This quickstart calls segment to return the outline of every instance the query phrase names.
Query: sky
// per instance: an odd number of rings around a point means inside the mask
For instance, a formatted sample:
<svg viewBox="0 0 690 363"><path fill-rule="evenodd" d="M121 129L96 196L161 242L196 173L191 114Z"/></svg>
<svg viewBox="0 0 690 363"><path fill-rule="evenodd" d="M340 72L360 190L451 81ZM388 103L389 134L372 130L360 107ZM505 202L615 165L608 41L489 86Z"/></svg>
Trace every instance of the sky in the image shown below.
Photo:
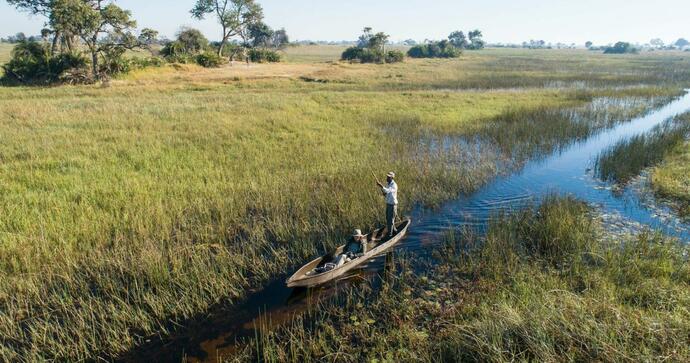
<svg viewBox="0 0 690 363"><path fill-rule="evenodd" d="M418 40L445 38L453 30L482 29L486 41L493 43L520 43L534 39L542 39L553 43L582 44L588 40L603 46L620 40L636 43L646 43L653 38L660 38L668 43L682 37L690 39L690 0L473 0L356 0L344 1L322 0L258 0L264 9L266 23L275 28L285 28L292 40L355 40L366 25L390 34L393 41L412 39ZM218 40L220 31L213 19L199 21L192 19L189 12L195 0L117 0L116 4L131 11L140 28L151 27L171 39L181 26L189 26L201 29L211 40ZM21 31L28 35L39 34L45 19L16 11L4 0L0 0L0 36L7 36Z"/></svg>

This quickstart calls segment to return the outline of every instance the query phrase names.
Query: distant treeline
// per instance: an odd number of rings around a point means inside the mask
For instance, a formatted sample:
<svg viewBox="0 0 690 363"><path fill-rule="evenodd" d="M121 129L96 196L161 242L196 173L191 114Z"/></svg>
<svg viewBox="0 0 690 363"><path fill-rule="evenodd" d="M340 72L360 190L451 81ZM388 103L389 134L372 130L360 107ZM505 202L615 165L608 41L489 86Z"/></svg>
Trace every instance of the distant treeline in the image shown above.
<svg viewBox="0 0 690 363"><path fill-rule="evenodd" d="M174 41L161 38L156 30L145 28L136 33L136 22L131 12L116 5L114 0L6 0L9 4L20 10L46 19L46 25L39 36L28 36L21 32L2 41L15 44L10 61L3 66L5 83L38 84L63 83L88 83L137 68L160 65L166 62L194 62L206 67L214 67L235 59L257 62L276 62L282 57L276 52L290 43L285 29L275 30L264 23L263 8L253 0L197 0L190 12L195 19L203 19L208 16L214 17L222 31L223 36L221 41L210 43L199 30L182 28ZM142 50L149 56L137 57L125 57L126 52L131 50Z"/></svg>

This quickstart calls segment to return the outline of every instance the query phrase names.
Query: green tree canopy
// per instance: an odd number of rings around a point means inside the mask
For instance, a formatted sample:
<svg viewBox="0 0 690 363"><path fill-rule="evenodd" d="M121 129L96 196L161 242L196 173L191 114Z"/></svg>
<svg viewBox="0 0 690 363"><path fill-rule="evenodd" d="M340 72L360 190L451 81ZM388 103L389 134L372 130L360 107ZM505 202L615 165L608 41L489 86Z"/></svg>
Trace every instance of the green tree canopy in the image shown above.
<svg viewBox="0 0 690 363"><path fill-rule="evenodd" d="M252 47L256 47L267 48L272 46L273 38L275 33L268 25L261 21L248 25L248 34L247 43Z"/></svg>
<svg viewBox="0 0 690 363"><path fill-rule="evenodd" d="M246 43L249 38L249 26L263 21L263 10L261 6L253 0L197 0L194 6L190 12L194 18L201 20L210 14L214 14L222 29L222 37L218 51L218 55L222 55L224 47L232 37L239 37Z"/></svg>
<svg viewBox="0 0 690 363"><path fill-rule="evenodd" d="M449 40L451 44L455 47L459 49L465 49L468 45L467 37L465 35L462 31L453 31L448 37Z"/></svg>
<svg viewBox="0 0 690 363"><path fill-rule="evenodd" d="M483 49L485 45L482 32L479 30L473 30L468 33L468 37L470 42L468 49L479 50L479 49Z"/></svg>
<svg viewBox="0 0 690 363"><path fill-rule="evenodd" d="M51 11L49 17L49 25L58 32L73 34L80 38L86 46L91 56L93 77L99 79L99 57L120 57L126 50L139 46L138 39L132 32L137 23L131 18L131 12L123 9L116 5L112 1L94 0L52 0L51 5Z"/></svg>
<svg viewBox="0 0 690 363"><path fill-rule="evenodd" d="M54 56L58 50L58 45L63 44L62 51L73 52L77 50L76 44L80 39L91 57L92 74L95 79L100 78L100 58L120 57L125 51L151 42L158 34L151 29L147 29L138 37L133 34L136 23L129 12L116 5L113 0L7 0L9 4L21 11L25 11L35 15L41 15L46 17L48 27L40 32L45 39L53 35L53 44L51 51Z"/></svg>

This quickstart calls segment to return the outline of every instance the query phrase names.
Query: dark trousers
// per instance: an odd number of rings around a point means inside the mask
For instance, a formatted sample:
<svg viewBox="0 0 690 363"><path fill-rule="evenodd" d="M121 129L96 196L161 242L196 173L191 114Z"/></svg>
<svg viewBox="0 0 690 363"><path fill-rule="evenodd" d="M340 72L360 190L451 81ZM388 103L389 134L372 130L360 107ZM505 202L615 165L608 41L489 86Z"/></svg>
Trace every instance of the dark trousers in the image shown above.
<svg viewBox="0 0 690 363"><path fill-rule="evenodd" d="M397 232L395 228L395 219L397 215L397 205L386 204L386 226L390 235L392 236L395 232Z"/></svg>

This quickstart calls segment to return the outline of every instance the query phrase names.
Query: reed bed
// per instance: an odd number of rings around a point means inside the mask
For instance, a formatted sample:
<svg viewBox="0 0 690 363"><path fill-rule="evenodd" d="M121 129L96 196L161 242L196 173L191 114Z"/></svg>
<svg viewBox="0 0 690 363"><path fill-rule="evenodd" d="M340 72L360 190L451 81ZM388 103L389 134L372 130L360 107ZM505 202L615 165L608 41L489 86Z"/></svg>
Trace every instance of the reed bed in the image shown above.
<svg viewBox="0 0 690 363"><path fill-rule="evenodd" d="M372 289L366 286L354 288L317 309L297 317L292 325L272 331L265 330L248 342L242 353L226 361L307 362L330 360L345 362L368 362L547 361L687 361L690 357L687 338L690 333L690 270L688 266L688 247L655 234L643 233L614 245L605 242L604 231L592 217L589 207L573 198L551 196L536 208L529 208L517 214L496 216L485 238L457 231L448 235L445 248L439 255L440 263L427 270L410 268L409 261L401 263L398 272L384 275L382 289Z"/></svg>
<svg viewBox="0 0 690 363"><path fill-rule="evenodd" d="M436 79L447 77L448 67L421 76L416 62L398 71L411 75L406 85L370 74L369 66L341 65L353 83L308 83L297 78L274 76L233 80L239 70L222 69L206 73L192 69L160 69L112 82L110 87L0 88L0 171L0 360L20 361L112 359L153 336L163 336L177 328L176 323L208 310L213 304L232 304L242 298L248 288L256 287L338 243L354 225L366 230L380 224L381 200L368 175L395 170L400 176L402 213L419 203L431 206L472 191L511 166L518 157L556 148L606 125L585 126L575 117L554 116L586 105L599 97L637 98L649 107L680 94L678 86L626 87L619 89L513 89L484 92L434 91ZM533 139L528 130L548 125L555 119L546 142ZM465 139L466 146L437 147L448 137ZM497 131L508 126L520 137L515 138ZM378 68L383 75L390 68Z"/></svg>

